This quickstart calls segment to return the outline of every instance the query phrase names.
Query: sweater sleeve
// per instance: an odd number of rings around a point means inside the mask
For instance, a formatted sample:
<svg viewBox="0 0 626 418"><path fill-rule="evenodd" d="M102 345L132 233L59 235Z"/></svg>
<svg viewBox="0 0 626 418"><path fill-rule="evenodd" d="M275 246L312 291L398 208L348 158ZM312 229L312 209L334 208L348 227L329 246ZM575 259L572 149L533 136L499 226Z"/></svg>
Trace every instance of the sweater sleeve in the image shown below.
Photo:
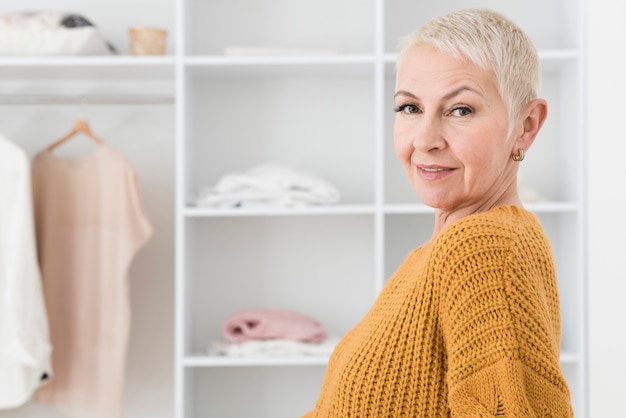
<svg viewBox="0 0 626 418"><path fill-rule="evenodd" d="M452 417L573 417L567 386L560 373L558 324L555 326L549 300L542 282L542 272L533 267L524 266L524 261L511 246L510 238L472 237L452 251L444 278L448 285L441 302L441 323L447 359L448 402ZM554 272L545 271L548 276Z"/></svg>

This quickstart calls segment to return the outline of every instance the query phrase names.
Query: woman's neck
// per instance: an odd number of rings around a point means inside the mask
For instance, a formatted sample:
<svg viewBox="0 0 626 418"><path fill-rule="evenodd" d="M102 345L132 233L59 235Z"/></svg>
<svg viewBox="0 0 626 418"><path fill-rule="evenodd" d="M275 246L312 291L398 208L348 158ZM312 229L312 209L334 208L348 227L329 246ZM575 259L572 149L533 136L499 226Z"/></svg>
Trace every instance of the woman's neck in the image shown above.
<svg viewBox="0 0 626 418"><path fill-rule="evenodd" d="M435 209L435 218L433 234L431 239L436 237L444 230L458 220L466 216L474 214L486 212L498 206L523 206L517 190L516 184L514 182L505 192L500 195L492 197L484 201L474 204L455 209L450 211Z"/></svg>

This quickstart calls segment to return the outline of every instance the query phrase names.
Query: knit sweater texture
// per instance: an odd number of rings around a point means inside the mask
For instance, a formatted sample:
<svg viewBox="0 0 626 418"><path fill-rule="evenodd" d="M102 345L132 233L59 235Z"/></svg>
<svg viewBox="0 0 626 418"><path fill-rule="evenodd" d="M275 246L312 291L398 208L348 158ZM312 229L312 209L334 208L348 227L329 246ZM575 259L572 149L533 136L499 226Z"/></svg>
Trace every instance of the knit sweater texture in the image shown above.
<svg viewBox="0 0 626 418"><path fill-rule="evenodd" d="M560 310L556 275L551 246L536 216L517 206L501 206L486 212L467 216L454 223L425 245L412 251L387 283L371 310L340 342L330 358L320 396L314 410L303 416L307 418L392 417L516 417L573 417L569 390L560 367Z"/></svg>

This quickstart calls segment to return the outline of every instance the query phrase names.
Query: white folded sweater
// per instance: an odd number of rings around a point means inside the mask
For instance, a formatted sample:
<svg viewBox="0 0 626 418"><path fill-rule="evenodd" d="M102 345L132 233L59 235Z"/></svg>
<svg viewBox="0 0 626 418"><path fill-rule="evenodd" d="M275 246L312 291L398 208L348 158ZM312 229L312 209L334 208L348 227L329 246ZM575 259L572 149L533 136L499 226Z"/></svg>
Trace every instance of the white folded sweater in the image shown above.
<svg viewBox="0 0 626 418"><path fill-rule="evenodd" d="M243 173L228 174L222 177L214 187L203 189L196 198L194 203L199 206L227 208L246 207L298 207L316 205L325 205L337 203L341 197L337 188L317 176L277 164L262 164L254 167Z"/></svg>

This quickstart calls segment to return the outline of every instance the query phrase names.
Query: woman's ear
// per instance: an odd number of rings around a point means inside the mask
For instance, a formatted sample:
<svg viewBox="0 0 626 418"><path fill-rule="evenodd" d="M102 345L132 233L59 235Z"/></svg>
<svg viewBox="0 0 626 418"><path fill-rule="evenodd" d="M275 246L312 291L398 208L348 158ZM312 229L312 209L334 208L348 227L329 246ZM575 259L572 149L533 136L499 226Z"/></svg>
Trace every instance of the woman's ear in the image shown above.
<svg viewBox="0 0 626 418"><path fill-rule="evenodd" d="M548 110L547 109L547 102L543 99L538 98L530 102L525 108L522 113L522 133L517 137L515 142L516 144L515 148L522 148L526 151L531 146L544 123L546 119Z"/></svg>

